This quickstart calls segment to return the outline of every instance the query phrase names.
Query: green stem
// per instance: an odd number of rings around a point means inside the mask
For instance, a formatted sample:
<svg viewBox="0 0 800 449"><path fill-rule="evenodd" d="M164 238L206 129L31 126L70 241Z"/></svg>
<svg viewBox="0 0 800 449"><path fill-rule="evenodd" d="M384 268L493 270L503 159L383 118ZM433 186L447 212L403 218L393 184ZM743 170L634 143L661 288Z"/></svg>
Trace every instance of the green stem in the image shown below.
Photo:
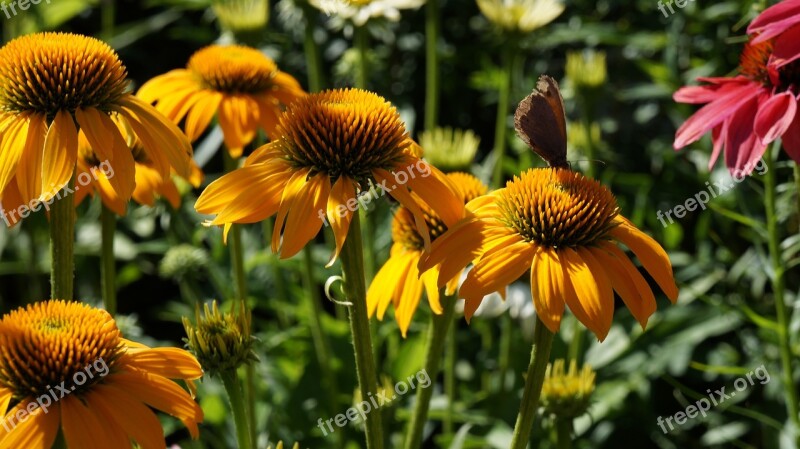
<svg viewBox="0 0 800 449"><path fill-rule="evenodd" d="M321 318L324 313L317 283L313 279L314 268L311 245L306 245L303 250L303 281L305 289L308 293L307 297L309 301L308 308L309 325L317 359L321 374L321 383L328 394L329 412L333 416L338 413L337 408L339 394L336 374L332 366L332 353L322 326ZM343 432L337 432L337 447L343 447Z"/></svg>
<svg viewBox="0 0 800 449"><path fill-rule="evenodd" d="M426 88L425 111L425 129L430 132L437 126L439 101L439 73L437 43L438 44L440 22L439 17L439 9L438 0L429 0L426 4L426 20L425 24L426 32Z"/></svg>
<svg viewBox="0 0 800 449"><path fill-rule="evenodd" d="M242 303L242 313L251 314L247 300L247 289L241 226L237 224L232 224L228 234L231 256L235 298ZM245 385L246 395L244 401L246 413L244 417L247 421L243 424L248 431L247 440L251 443L257 440L255 418L256 414L255 407L256 398L255 385L255 368L246 368L245 373ZM229 155L231 154L224 148L223 153L225 173L229 173L237 169L239 163Z"/></svg>
<svg viewBox="0 0 800 449"><path fill-rule="evenodd" d="M353 304L349 308L350 325L352 333L355 355L356 369L362 398L366 398L377 391L377 375L373 357L369 321L367 314L366 291L364 274L363 255L359 214L354 213L341 254L341 260L346 300ZM371 411L366 417L365 424L367 449L379 449L383 447L383 436L381 414L381 409Z"/></svg>
<svg viewBox="0 0 800 449"><path fill-rule="evenodd" d="M307 65L309 90L311 93L318 92L322 89L323 81L323 77L321 69L320 54L319 47L314 38L314 26L312 19L316 13L314 8L309 4L304 3L304 11L306 22L304 33L304 51Z"/></svg>
<svg viewBox="0 0 800 449"><path fill-rule="evenodd" d="M354 42L358 55L358 64L356 78L356 87L362 89L366 89L368 82L368 42L369 38L367 26L356 26L354 33Z"/></svg>
<svg viewBox="0 0 800 449"><path fill-rule="evenodd" d="M51 299L73 300L74 283L74 248L75 222L75 209L72 197L64 195L54 201L51 207L50 224L51 254ZM68 184L71 190L74 186L74 175Z"/></svg>
<svg viewBox="0 0 800 449"><path fill-rule="evenodd" d="M492 182L493 187L500 187L503 181L503 161L505 153L508 109L509 107L513 68L513 53L511 49L512 44L507 43L502 54L502 77L499 92L498 106L495 129L494 151L494 156L495 164Z"/></svg>
<svg viewBox="0 0 800 449"><path fill-rule="evenodd" d="M114 246L114 237L116 229L116 217L113 211L112 211L102 204L101 209L101 286L103 302L106 310L113 316L117 314L116 279L116 272Z"/></svg>
<svg viewBox="0 0 800 449"><path fill-rule="evenodd" d="M245 393L247 398L247 421L249 425L250 435L250 440L255 447L257 445L258 435L256 421L256 409L255 405L258 394L256 383L255 363L249 363L244 366L245 374Z"/></svg>
<svg viewBox="0 0 800 449"><path fill-rule="evenodd" d="M586 135L586 153L587 163L586 176L595 180L596 173L595 168L595 145L592 139L592 134L591 130L592 120L591 102L585 93L579 96L581 103L581 119Z"/></svg>
<svg viewBox="0 0 800 449"><path fill-rule="evenodd" d="M578 363L580 363L582 346L584 334L584 327L578 320L574 320L572 340L570 342L568 349L568 356L567 360L574 360Z"/></svg>
<svg viewBox="0 0 800 449"><path fill-rule="evenodd" d="M573 426L572 422L572 418L556 418L555 421L557 440L557 449L570 449L572 441L572 430Z"/></svg>
<svg viewBox="0 0 800 449"><path fill-rule="evenodd" d="M795 211L798 215L798 233L800 233L800 164L793 164L793 171L795 184L796 206L796 211Z"/></svg>
<svg viewBox="0 0 800 449"><path fill-rule="evenodd" d="M245 403L237 374L235 370L230 370L220 374L229 399L234 418L239 449L250 449L253 447L251 442Z"/></svg>
<svg viewBox="0 0 800 449"><path fill-rule="evenodd" d="M778 334L784 387L787 393L787 412L796 430L800 429L800 416L798 412L798 395L793 376L792 361L792 356L789 338L789 319L784 297L785 285L785 270L781 258L780 241L775 203L776 197L776 178L773 160L780 149L780 140L773 146L773 152L766 157L767 167L764 175L765 189L765 204L770 260L773 273L771 278L776 310L776 317L779 328Z"/></svg>
<svg viewBox="0 0 800 449"><path fill-rule="evenodd" d="M425 355L425 371L433 383L438 376L444 347L447 340L448 331L453 320L456 300L455 296L448 296L442 295L443 314L439 315L432 315L426 342ZM421 445L424 426L426 422L430 403L434 388L430 386L426 388L418 388L416 394L416 401L414 411L408 428L404 448L409 449L417 449Z"/></svg>
<svg viewBox="0 0 800 449"><path fill-rule="evenodd" d="M455 393L455 370L457 355L456 325L452 325L450 329L448 337L448 347L446 352L445 361L444 388L447 399L447 403L444 414L443 425L443 432L446 437L452 436L454 429L454 422L453 417L454 413Z"/></svg>
<svg viewBox="0 0 800 449"><path fill-rule="evenodd" d="M534 328L534 337L530 364L527 373L523 395L512 438L511 449L525 449L529 443L531 429L536 416L537 408L552 345L554 334L548 330L537 316Z"/></svg>
<svg viewBox="0 0 800 449"><path fill-rule="evenodd" d="M101 7L101 26L103 38L104 40L109 41L114 36L115 22L115 0L102 0Z"/></svg>

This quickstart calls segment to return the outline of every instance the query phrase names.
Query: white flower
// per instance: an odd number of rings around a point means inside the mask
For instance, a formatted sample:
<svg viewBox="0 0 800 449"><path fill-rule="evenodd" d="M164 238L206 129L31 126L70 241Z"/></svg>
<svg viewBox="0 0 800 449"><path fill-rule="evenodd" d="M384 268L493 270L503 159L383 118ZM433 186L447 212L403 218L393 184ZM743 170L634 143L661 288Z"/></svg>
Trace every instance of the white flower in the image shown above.
<svg viewBox="0 0 800 449"><path fill-rule="evenodd" d="M490 21L501 28L510 31L530 32L551 22L563 12L564 7L558 0L476 0L479 8L485 17Z"/></svg>
<svg viewBox="0 0 800 449"><path fill-rule="evenodd" d="M400 18L400 10L405 9L417 9L425 3L425 0L313 0L309 0L312 5L329 16L335 15L345 19L351 20L356 26L363 26L371 18L383 17L391 21L398 21Z"/></svg>

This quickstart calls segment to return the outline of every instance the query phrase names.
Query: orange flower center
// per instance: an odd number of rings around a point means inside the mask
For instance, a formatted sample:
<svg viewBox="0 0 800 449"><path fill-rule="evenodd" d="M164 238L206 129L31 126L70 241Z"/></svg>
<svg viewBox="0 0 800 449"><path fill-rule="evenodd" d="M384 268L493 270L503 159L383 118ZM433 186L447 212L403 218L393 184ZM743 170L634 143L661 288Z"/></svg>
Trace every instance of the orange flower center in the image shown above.
<svg viewBox="0 0 800 449"><path fill-rule="evenodd" d="M282 150L290 163L299 168L310 168L313 173L322 172L334 179L344 175L361 182L371 178L373 170L380 168L389 169L404 157L411 143L404 124L395 108L383 98L371 92L357 89L339 89L308 95L292 103L281 117L273 143Z"/></svg>
<svg viewBox="0 0 800 449"><path fill-rule="evenodd" d="M256 49L244 46L236 45L227 46L211 45L194 53L188 63L187 69L194 73L205 88L226 93L244 93L257 94L271 89L274 78L278 71L277 66L272 60Z"/></svg>
<svg viewBox="0 0 800 449"><path fill-rule="evenodd" d="M589 246L606 236L608 231L615 226L614 220L618 213L617 203L613 195L597 181L586 178L582 175L567 169L553 169L547 168L528 170L507 183L506 187L498 195L498 205L502 213L504 222L526 240L537 244L556 248L564 246L570 247Z"/></svg>
<svg viewBox="0 0 800 449"><path fill-rule="evenodd" d="M800 60L788 64L779 69L778 74L778 85L774 86L771 80L767 66L773 51L773 41L769 40L758 44L747 43L742 52L740 59L740 73L750 79L758 82L768 87L776 87L779 92L785 91L794 85L795 89L800 88Z"/></svg>
<svg viewBox="0 0 800 449"><path fill-rule="evenodd" d="M47 300L5 314L0 321L0 385L14 392L14 399L18 401L28 398L54 393L60 398L64 394L85 391L109 373L122 350L121 335L112 317L104 310L96 309L84 304L59 300Z"/></svg>

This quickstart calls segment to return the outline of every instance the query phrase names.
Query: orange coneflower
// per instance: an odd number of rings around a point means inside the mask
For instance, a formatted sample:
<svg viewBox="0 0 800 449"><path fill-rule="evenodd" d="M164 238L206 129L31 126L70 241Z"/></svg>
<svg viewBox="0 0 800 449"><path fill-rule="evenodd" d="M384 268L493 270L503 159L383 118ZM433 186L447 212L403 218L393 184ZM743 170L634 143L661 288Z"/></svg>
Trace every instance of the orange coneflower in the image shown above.
<svg viewBox="0 0 800 449"><path fill-rule="evenodd" d="M277 213L272 242L273 251L280 252L282 258L291 257L316 235L324 224L331 226L336 240L336 249L330 263L339 255L353 216L359 204L359 192L368 190L371 182L379 185L411 212L425 242L430 240L424 212L410 192L409 188L437 214L447 226L462 218L464 208L444 174L417 157L418 148L409 137L397 111L383 98L373 93L357 89L343 89L311 94L293 103L281 117L271 143L259 148L247 159L245 166L211 183L201 195L195 206L199 213L218 215L208 224L223 225L257 222Z"/></svg>
<svg viewBox="0 0 800 449"><path fill-rule="evenodd" d="M201 377L203 373L196 359L187 352L176 348L151 348L122 338L113 318L106 311L78 303L59 300L47 300L11 312L0 318L0 409L4 418L0 431L0 449L50 449L60 429L69 448L132 448L131 439L144 449L164 449L166 445L161 424L151 408L161 410L181 420L195 439L199 434L198 425L203 419L202 410L187 392L169 379L195 380Z"/></svg>
<svg viewBox="0 0 800 449"><path fill-rule="evenodd" d="M138 93L139 97L149 102L157 102L155 106L177 124L185 118L185 132L191 141L196 140L208 126L215 114L223 131L225 145L233 158L237 158L242 155L243 148L253 140L260 127L272 138L282 108L305 94L298 82L291 76L278 70L277 64L260 51L246 46L234 45L228 46L212 45L199 50L191 56L186 69L177 69L156 77L144 84Z"/></svg>
<svg viewBox="0 0 800 449"><path fill-rule="evenodd" d="M108 181L119 197L128 199L134 190L135 180L134 157L111 117L127 124L145 144L145 152L160 176L168 177L172 169L187 179L191 174L191 146L179 129L150 106L127 92L126 71L115 52L106 44L94 38L74 34L49 32L32 34L15 39L0 48L0 174L0 190L14 202L27 203L50 199L68 183L76 169L78 157L78 125L85 135L91 148L99 158L113 165L115 176Z"/></svg>
<svg viewBox="0 0 800 449"><path fill-rule="evenodd" d="M476 263L458 292L465 300L465 316L470 319L486 294L503 289L530 269L531 291L537 314L550 331L557 332L566 304L577 318L601 340L605 338L611 326L614 309L614 291L616 291L643 327L656 308L655 298L646 281L617 244L621 243L631 249L670 300L675 302L678 293L667 254L656 242L619 214L616 201L612 194L599 183L569 169L528 169L505 186L471 202L466 207L474 214L452 227L432 245L430 256L421 264L422 272L438 265L440 270L438 286L442 286L474 259Z"/></svg>
<svg viewBox="0 0 800 449"><path fill-rule="evenodd" d="M121 123L117 123L126 140L134 159L135 167L135 179L136 185L132 195L133 200L142 205L153 206L157 197L164 197L174 209L180 206L180 194L176 185L171 176L167 177L162 177L145 151L141 140L137 138L130 128ZM103 170L103 163L92 149L82 130L79 136L79 153L77 179L90 179L90 183L75 191L75 205L80 204L87 195L99 194L103 205L118 215L122 216L126 213L128 201L120 197L112 187L110 180L113 174ZM203 174L201 169L191 160L192 174L188 180L195 188L202 182Z"/></svg>
<svg viewBox="0 0 800 449"><path fill-rule="evenodd" d="M437 314L442 314L442 308L437 280L438 272L435 268L421 275L417 267L424 253L424 241L416 227L412 213L406 207L401 207L395 214L392 225L392 236L394 241L389 259L377 273L367 293L368 312L370 317L376 314L381 320L391 300L395 310L395 318L404 338L424 290L432 311ZM465 204L486 193L488 189L479 179L467 173L456 172L447 174ZM434 212L423 206L426 223L430 231L431 242L446 231L447 227ZM456 291L460 273L452 277L447 283L445 294L452 295Z"/></svg>

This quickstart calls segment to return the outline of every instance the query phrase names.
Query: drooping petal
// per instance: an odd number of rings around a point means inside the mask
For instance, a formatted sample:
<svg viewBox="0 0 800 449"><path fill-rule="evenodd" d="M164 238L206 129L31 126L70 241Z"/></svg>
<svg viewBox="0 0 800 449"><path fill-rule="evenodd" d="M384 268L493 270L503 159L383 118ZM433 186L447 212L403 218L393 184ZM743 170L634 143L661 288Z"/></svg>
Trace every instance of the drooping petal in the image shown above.
<svg viewBox="0 0 800 449"><path fill-rule="evenodd" d="M720 91L720 96L712 102L704 106L683 123L681 127L677 130L675 140L673 145L676 150L684 147L698 140L707 132L721 123L738 109L741 105L754 98L761 90L761 86L754 85L737 85L733 88L725 90L725 92Z"/></svg>
<svg viewBox="0 0 800 449"><path fill-rule="evenodd" d="M204 132L217 112L223 97L221 93L205 91L198 96L200 96L197 101L188 113L185 122L185 132L190 141L193 142L198 139L200 135Z"/></svg>
<svg viewBox="0 0 800 449"><path fill-rule="evenodd" d="M532 298L537 315L549 330L554 333L558 331L565 308L563 271L560 264L557 251L550 248L540 247L535 254L532 264L530 280Z"/></svg>
<svg viewBox="0 0 800 449"><path fill-rule="evenodd" d="M677 300L678 294L678 290L672 272L672 268L668 256L662 247L653 239L632 225L628 224L627 220L611 230L609 234L615 239L621 242L631 249L665 294L673 303Z"/></svg>
<svg viewBox="0 0 800 449"><path fill-rule="evenodd" d="M10 125L0 137L0 192L4 189L15 174L19 163L24 153L28 139L30 119L27 114L18 119ZM20 173L23 177L28 175L24 173Z"/></svg>
<svg viewBox="0 0 800 449"><path fill-rule="evenodd" d="M326 268L331 267L338 257L344 244L354 212L348 205L356 199L356 193L355 184L353 180L345 176L340 176L332 187L327 201L326 210L326 216L333 233L335 241L335 249L330 260L326 265Z"/></svg>
<svg viewBox="0 0 800 449"><path fill-rule="evenodd" d="M200 378L203 374L203 370L197 360L190 354L184 350L176 348L153 348L145 350L132 352L125 355L126 362L140 369L171 379L186 379L191 380Z"/></svg>
<svg viewBox="0 0 800 449"><path fill-rule="evenodd" d="M71 395L60 400L61 417L63 433L68 447L73 448L92 449L125 448L124 444L120 446L116 444L110 432L111 428L110 422L101 423L93 411L86 406L81 400ZM130 447L129 441L126 447Z"/></svg>
<svg viewBox="0 0 800 449"><path fill-rule="evenodd" d="M577 319L595 334L600 341L604 340L610 329L613 320L614 302L610 283L607 277L600 267L591 259L585 257L586 250L580 247L577 251L570 248L563 248L558 251L565 280L565 302Z"/></svg>
<svg viewBox="0 0 800 449"><path fill-rule="evenodd" d="M409 161L395 168L395 181L397 181L399 173L403 173L408 179L406 185L428 205L443 220L446 226L451 226L464 217L464 206L463 201L456 193L455 188L451 186L449 181L445 175L433 166L420 159L413 160L409 158ZM402 189L403 185L398 185L396 189Z"/></svg>
<svg viewBox="0 0 800 449"><path fill-rule="evenodd" d="M115 422L135 441L144 449L167 449L160 421L153 412L138 399L134 397L129 393L114 387L102 385L97 385L87 395L87 399L95 407Z"/></svg>
<svg viewBox="0 0 800 449"><path fill-rule="evenodd" d="M323 224L323 218L331 187L329 177L324 174L318 174L309 179L301 192L296 195L291 205L285 228L283 232L283 240L280 255L282 259L291 257L298 253L304 246L318 234Z"/></svg>
<svg viewBox="0 0 800 449"><path fill-rule="evenodd" d="M50 449L54 442L59 428L60 416L58 404L49 409L49 413L45 413L39 407L23 421L16 418L17 413L28 405L29 401L23 401L13 408L5 415L4 422L10 424L7 426L0 426L0 449ZM17 423L12 426L10 423Z"/></svg>
<svg viewBox="0 0 800 449"><path fill-rule="evenodd" d="M303 169L293 173L284 188L281 198L273 229L273 233L271 245L271 250L275 253L279 253L283 229L286 218L295 199L296 195L302 193L307 180L309 169Z"/></svg>
<svg viewBox="0 0 800 449"><path fill-rule="evenodd" d="M762 145L768 145L783 134L787 130L794 120L797 109L797 98L790 92L787 91L771 97L760 105L756 115L754 128L756 133L760 139Z"/></svg>
<svg viewBox="0 0 800 449"><path fill-rule="evenodd" d="M787 153L796 163L800 163L800 114L796 114L795 118L782 137L782 143L784 148Z"/></svg>
<svg viewBox="0 0 800 449"><path fill-rule="evenodd" d="M45 138L44 149L42 161L42 184L40 200L44 200L54 195L69 182L76 168L78 144L78 133L70 113L65 111L59 111L50 125Z"/></svg>
<svg viewBox="0 0 800 449"><path fill-rule="evenodd" d="M794 25L800 22L800 1L794 0L785 0L778 3L766 9L751 22L747 29L747 34L756 35L752 42L754 44L766 41L783 32Z"/></svg>
<svg viewBox="0 0 800 449"><path fill-rule="evenodd" d="M76 109L76 118L93 151L101 158L101 163L107 164L109 168L113 169L113 176L109 176L108 180L121 199L126 201L130 198L135 187L135 165L132 153L116 124L104 113L93 108Z"/></svg>
<svg viewBox="0 0 800 449"><path fill-rule="evenodd" d="M605 268L614 288L633 315L644 329L650 316L655 312L657 307L654 295L646 281L631 262L617 246L609 242L604 242L599 245L601 249L593 250L593 255Z"/></svg>
<svg viewBox="0 0 800 449"><path fill-rule="evenodd" d="M42 114L31 114L27 137L25 144L25 148L17 166L17 184L24 203L29 204L32 200L40 198L42 182L41 180L42 172L42 161L45 137L47 130L46 117Z"/></svg>
<svg viewBox="0 0 800 449"><path fill-rule="evenodd" d="M419 273L415 262L412 258L409 262L409 271L405 278L405 282L395 312L395 317L403 337L407 337L407 332L414 314L419 304L424 288L423 282L419 278Z"/></svg>
<svg viewBox="0 0 800 449"><path fill-rule="evenodd" d="M484 257L477 261L459 290L459 295L466 300L464 312L468 321L477 309L485 295L503 289L527 271L531 266L536 247L525 241L521 241L513 244Z"/></svg>
<svg viewBox="0 0 800 449"><path fill-rule="evenodd" d="M233 157L237 158L241 155L243 147L250 143L254 137L258 126L258 113L259 109L256 101L246 95L225 95L221 101L218 112L218 119L223 132L225 144Z"/></svg>

